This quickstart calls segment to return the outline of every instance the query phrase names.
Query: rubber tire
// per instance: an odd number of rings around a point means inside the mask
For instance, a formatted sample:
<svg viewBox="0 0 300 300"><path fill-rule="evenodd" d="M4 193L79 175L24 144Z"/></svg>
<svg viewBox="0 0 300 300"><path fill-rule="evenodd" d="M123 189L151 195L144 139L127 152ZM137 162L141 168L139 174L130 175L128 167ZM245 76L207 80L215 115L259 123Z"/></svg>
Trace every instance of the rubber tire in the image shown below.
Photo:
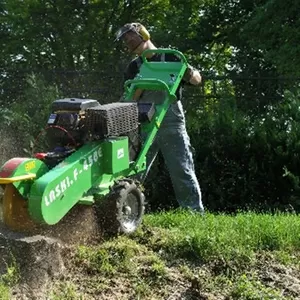
<svg viewBox="0 0 300 300"><path fill-rule="evenodd" d="M121 181L116 182L112 188L110 193L105 197L98 206L97 209L98 222L102 232L106 234L112 235L121 234L130 234L136 231L136 230L141 223L145 208L145 196L137 185L134 181L129 179L126 179ZM137 203L137 210L135 218L132 222L126 222L124 218L124 208L130 195L134 195Z"/></svg>

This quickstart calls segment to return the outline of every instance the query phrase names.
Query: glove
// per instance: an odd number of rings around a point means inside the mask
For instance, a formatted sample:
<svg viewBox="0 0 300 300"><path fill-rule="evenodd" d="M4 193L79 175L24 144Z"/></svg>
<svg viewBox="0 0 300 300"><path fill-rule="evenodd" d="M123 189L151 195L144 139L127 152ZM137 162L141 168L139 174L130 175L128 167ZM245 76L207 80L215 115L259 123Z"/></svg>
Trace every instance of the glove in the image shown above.
<svg viewBox="0 0 300 300"><path fill-rule="evenodd" d="M189 83L193 75L194 69L192 66L188 65L188 67L185 72L183 76L183 80L188 83Z"/></svg>

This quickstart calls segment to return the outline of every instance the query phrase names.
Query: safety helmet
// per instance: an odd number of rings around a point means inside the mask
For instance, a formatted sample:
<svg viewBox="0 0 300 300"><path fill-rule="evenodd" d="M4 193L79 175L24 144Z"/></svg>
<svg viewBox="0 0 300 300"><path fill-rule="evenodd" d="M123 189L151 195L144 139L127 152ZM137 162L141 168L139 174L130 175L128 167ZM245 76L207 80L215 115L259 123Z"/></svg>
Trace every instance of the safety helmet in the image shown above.
<svg viewBox="0 0 300 300"><path fill-rule="evenodd" d="M133 32L137 33L143 40L143 41L147 41L150 39L150 35L147 29L140 23L128 23L123 26L116 32L116 36L115 41L118 41L123 39L125 33L130 32L130 31Z"/></svg>

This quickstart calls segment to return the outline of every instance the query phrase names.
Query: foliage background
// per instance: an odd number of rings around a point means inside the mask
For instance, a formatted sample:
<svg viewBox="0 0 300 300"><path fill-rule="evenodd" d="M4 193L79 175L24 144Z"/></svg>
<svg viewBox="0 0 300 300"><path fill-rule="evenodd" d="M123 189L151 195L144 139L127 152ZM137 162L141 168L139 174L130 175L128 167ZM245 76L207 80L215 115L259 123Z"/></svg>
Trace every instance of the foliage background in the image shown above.
<svg viewBox="0 0 300 300"><path fill-rule="evenodd" d="M0 37L2 44L0 51L0 124L3 132L9 130L22 145L17 148L22 152L45 124L48 116L51 102L62 97L87 97L97 99L102 103L118 101L122 90L122 73L130 58L123 50L122 45L114 43L114 32L126 22L139 21L148 28L156 45L162 47L174 46L184 53L192 64L202 72L203 80L201 87L187 87L184 100L188 129L195 152L196 169L202 190L204 204L208 209L220 211L235 211L246 208L299 211L300 205L299 191L300 103L299 94L300 46L299 19L300 3L296 1L264 0L246 1L232 0L164 0L147 1L141 0L57 0L10 0L0 2ZM159 158L147 183L151 209L165 208L176 204L168 174Z"/></svg>

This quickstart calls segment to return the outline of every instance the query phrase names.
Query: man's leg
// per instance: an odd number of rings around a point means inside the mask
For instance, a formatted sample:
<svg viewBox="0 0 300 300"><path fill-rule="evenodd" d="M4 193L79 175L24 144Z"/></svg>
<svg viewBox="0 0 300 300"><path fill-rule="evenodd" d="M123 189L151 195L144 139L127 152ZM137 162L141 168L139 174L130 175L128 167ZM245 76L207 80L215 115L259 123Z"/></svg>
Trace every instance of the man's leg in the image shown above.
<svg viewBox="0 0 300 300"><path fill-rule="evenodd" d="M181 207L189 208L203 212L204 210L201 197L201 191L195 172L191 143L185 127L185 123L174 127L161 128L156 141L158 143L161 150L170 175L177 200Z"/></svg>

